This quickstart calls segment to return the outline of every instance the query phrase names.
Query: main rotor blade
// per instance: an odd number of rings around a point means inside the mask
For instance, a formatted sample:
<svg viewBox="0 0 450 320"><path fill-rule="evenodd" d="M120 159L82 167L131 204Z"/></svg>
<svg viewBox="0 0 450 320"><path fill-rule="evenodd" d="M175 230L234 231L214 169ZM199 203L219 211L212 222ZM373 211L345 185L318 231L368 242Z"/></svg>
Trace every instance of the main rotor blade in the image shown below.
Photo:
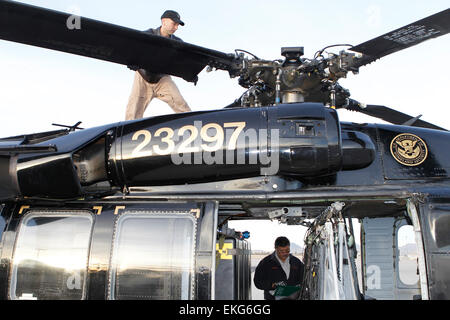
<svg viewBox="0 0 450 320"><path fill-rule="evenodd" d="M447 131L448 130L427 122L419 119L415 119L411 116L390 108L385 106L379 105L369 105L362 107L359 103L355 103L347 107L348 110L360 112L367 115L375 117L394 124L401 125L405 125L411 122L410 126L427 128L432 129Z"/></svg>
<svg viewBox="0 0 450 320"><path fill-rule="evenodd" d="M349 50L365 54L358 63L358 67L372 62L384 56L415 45L420 43L426 40L444 35L450 32L450 9L445 10L385 34L373 39L360 44L349 49Z"/></svg>
<svg viewBox="0 0 450 320"><path fill-rule="evenodd" d="M181 77L188 81L194 81L197 75L207 64L219 69L230 70L235 56L184 42L149 34L145 32L74 15L11 1L0 0L0 39L12 41L108 61L138 68L146 69L152 72L168 74Z"/></svg>

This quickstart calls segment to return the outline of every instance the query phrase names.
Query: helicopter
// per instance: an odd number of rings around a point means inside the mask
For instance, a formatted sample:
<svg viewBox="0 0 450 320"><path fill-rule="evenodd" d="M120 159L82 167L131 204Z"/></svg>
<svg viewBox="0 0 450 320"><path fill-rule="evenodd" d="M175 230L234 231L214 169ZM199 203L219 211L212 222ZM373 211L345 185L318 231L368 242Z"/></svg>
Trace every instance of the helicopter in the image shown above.
<svg viewBox="0 0 450 320"><path fill-rule="evenodd" d="M67 27L68 14L11 1L0 1L0 39L7 40L75 54L176 76L193 82L204 68L223 70L247 90L236 101L223 109L166 115L104 125L80 130L78 123L65 129L0 138L0 192L2 235L0 278L0 299L228 299L245 300L250 298L250 243L244 238L249 235L227 228L230 220L272 219L308 228L304 261L306 269L301 299L449 299L448 259L449 169L447 145L449 133L443 128L384 106L366 105L351 98L349 90L337 83L340 79L385 56L450 32L450 9L445 10L336 54L325 54L325 48L317 51L313 58L303 58L304 47L282 47L281 54L285 59L265 60L241 49L231 54L151 35L135 30L82 17L83 28L75 32ZM398 231L405 225L413 226L418 250L417 260L418 282L408 285L402 282L399 273ZM381 118L393 124L360 124L340 122L336 109L346 109ZM362 221L362 287L358 285L355 263L356 249L351 218Z"/></svg>

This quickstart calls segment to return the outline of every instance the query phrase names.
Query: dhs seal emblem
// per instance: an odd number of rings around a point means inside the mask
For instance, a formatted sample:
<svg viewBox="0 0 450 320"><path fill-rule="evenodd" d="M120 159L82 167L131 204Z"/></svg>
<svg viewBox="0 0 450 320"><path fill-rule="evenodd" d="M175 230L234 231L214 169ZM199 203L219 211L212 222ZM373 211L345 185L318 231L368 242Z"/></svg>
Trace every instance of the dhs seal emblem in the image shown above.
<svg viewBox="0 0 450 320"><path fill-rule="evenodd" d="M391 141L390 148L391 153L395 160L403 165L410 166L415 166L419 165L424 162L427 157L428 153L427 147L424 141L416 135L407 133L403 133L398 135Z"/></svg>

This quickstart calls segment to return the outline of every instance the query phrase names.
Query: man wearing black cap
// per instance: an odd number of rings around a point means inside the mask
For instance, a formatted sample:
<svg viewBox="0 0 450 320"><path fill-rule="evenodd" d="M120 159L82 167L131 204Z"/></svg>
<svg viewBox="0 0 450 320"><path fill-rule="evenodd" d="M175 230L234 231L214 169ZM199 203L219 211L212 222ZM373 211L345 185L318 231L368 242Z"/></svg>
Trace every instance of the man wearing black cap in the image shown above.
<svg viewBox="0 0 450 320"><path fill-rule="evenodd" d="M143 117L144 112L150 102L154 97L166 102L176 113L192 111L182 96L173 80L169 75L152 73L144 69L137 69L135 76L132 90L126 110L126 120L138 119ZM146 30L148 33L169 38L174 40L183 41L174 35L177 30L179 25L184 26L184 22L180 20L180 15L176 12L172 10L166 10L161 17L161 25L159 28Z"/></svg>

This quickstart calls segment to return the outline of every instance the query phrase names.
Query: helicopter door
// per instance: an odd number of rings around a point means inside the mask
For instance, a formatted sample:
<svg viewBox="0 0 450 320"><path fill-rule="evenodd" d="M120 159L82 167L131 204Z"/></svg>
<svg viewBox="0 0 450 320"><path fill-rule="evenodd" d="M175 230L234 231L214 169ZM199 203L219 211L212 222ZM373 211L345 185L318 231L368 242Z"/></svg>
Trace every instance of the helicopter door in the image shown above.
<svg viewBox="0 0 450 320"><path fill-rule="evenodd" d="M125 210L116 220L114 234L111 262L109 294L108 298L114 300L139 300L143 299L158 300L176 300L211 299L214 293L212 271L215 258L214 251L215 233L217 222L217 204L213 202L204 203L202 209L191 209L187 204L184 209L181 204L168 204L164 207L156 208L154 204L149 204L147 208Z"/></svg>
<svg viewBox="0 0 450 320"><path fill-rule="evenodd" d="M193 278L195 257L195 245L196 219L188 213L184 214L174 213L128 213L122 216L117 223L115 242L113 248L111 278L110 299L178 299L182 300L191 299L194 286ZM135 235L140 234L138 239Z"/></svg>
<svg viewBox="0 0 450 320"><path fill-rule="evenodd" d="M421 291L419 282L418 253L415 243L408 243L404 240L414 240L414 230L409 228L409 225L405 217L388 217L384 218L364 218L361 231L362 247L362 259L363 281L364 294L368 297L383 300L411 300L421 296Z"/></svg>
<svg viewBox="0 0 450 320"><path fill-rule="evenodd" d="M223 238L218 240L216 244L216 254L215 289L215 299L220 300L251 300L251 246L249 242L245 240L241 240L231 237Z"/></svg>
<svg viewBox="0 0 450 320"><path fill-rule="evenodd" d="M450 270L450 199L443 197L437 197L435 198L426 198L425 201L421 202L418 208L420 209L419 215L422 228L422 233L426 255L426 269L429 279L429 295L430 299L446 300L450 299L450 278L448 270Z"/></svg>
<svg viewBox="0 0 450 320"><path fill-rule="evenodd" d="M70 211L66 210L33 210L26 213L20 221L18 229L10 271L9 298L15 300L74 300L85 299L87 295L87 271L90 242L94 220L92 213L87 210Z"/></svg>

